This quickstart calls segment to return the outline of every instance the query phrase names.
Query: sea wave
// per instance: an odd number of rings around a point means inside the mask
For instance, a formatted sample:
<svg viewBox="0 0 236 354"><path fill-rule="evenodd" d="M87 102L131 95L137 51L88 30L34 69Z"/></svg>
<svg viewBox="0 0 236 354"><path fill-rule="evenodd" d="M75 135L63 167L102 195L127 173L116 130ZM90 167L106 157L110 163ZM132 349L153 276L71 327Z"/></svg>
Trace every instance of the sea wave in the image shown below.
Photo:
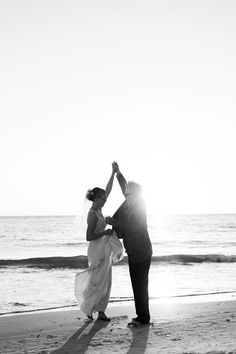
<svg viewBox="0 0 236 354"><path fill-rule="evenodd" d="M225 263L236 262L236 255L213 254L202 254L198 255L186 254L179 254L175 255L169 255L154 257L153 262L178 263Z"/></svg>
<svg viewBox="0 0 236 354"><path fill-rule="evenodd" d="M32 267L48 269L59 268L75 268L83 269L88 267L88 261L87 256L79 255L80 256L60 257L62 256L54 257L43 257L23 259L5 259L0 260L0 267L5 268L10 266L21 267ZM152 264L180 264L203 263L225 263L236 262L236 255L212 254L195 255L185 254L177 254L173 255L152 256ZM119 262L115 264L118 265L127 264L127 257L125 257Z"/></svg>
<svg viewBox="0 0 236 354"><path fill-rule="evenodd" d="M0 260L0 267L7 267L11 266L24 267L32 267L49 269L56 268L78 268L82 269L88 267L88 261L87 256L79 255L81 256L61 257L62 256L54 257L42 257L23 259L14 259Z"/></svg>

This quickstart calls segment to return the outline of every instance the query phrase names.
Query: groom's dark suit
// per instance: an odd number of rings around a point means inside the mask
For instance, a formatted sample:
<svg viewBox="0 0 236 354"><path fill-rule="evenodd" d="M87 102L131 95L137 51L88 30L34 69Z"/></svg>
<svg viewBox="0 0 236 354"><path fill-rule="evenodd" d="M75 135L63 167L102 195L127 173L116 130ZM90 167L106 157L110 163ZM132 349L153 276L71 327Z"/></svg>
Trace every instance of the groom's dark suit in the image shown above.
<svg viewBox="0 0 236 354"><path fill-rule="evenodd" d="M137 204L130 208L129 209L125 200L113 215L114 223L113 227L119 238L122 238L128 257L129 268L133 291L137 316L137 321L144 323L149 323L150 319L149 308L148 281L148 277L152 253L152 247L147 228L146 210L144 201L140 198ZM122 174L118 174L117 178L124 195L125 190L126 180Z"/></svg>

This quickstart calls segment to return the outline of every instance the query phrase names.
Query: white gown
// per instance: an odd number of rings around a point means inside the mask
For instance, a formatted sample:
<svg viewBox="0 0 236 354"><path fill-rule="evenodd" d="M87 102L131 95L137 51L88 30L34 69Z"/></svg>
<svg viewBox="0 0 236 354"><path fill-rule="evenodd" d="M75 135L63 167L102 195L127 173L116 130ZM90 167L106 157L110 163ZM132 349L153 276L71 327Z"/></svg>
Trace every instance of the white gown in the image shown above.
<svg viewBox="0 0 236 354"><path fill-rule="evenodd" d="M111 289L112 277L112 262L116 262L122 259L123 247L115 232L110 236L103 236L95 240L89 242L88 252L87 252L89 268L76 274L75 281L75 295L81 311L86 315L90 315L94 312L104 312L108 304ZM106 224L102 213L91 210L89 212L95 212L97 216L98 220L96 227L95 232L100 232L105 230Z"/></svg>

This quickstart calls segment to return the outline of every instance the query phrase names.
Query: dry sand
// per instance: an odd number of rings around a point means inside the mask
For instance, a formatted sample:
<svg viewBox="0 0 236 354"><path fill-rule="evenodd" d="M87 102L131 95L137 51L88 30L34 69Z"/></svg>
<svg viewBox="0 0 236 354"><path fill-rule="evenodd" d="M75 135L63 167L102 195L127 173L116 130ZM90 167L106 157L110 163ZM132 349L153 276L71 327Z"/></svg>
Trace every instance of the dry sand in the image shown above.
<svg viewBox="0 0 236 354"><path fill-rule="evenodd" d="M111 322L95 321L86 323L85 318L77 308L55 311L37 312L0 317L0 353L22 354L27 353L55 353L59 354L74 353L78 354L85 353L120 353L138 354L145 353L171 354L180 353L236 353L236 301L218 301L191 303L159 303L155 301L150 301L150 306L153 324L134 328L127 326L128 321L135 315L133 301L115 305L109 304L106 314L112 317Z"/></svg>

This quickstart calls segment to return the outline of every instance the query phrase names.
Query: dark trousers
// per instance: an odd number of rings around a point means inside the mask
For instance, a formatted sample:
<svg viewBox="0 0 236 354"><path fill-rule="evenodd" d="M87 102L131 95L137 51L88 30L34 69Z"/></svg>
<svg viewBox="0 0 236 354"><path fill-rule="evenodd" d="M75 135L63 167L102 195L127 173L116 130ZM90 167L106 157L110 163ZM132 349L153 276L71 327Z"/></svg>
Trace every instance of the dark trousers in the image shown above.
<svg viewBox="0 0 236 354"><path fill-rule="evenodd" d="M150 318L149 307L148 281L148 276L151 262L151 258L146 260L138 263L131 263L129 260L129 269L132 286L134 295L135 307L137 316L139 321L144 323L149 322Z"/></svg>

